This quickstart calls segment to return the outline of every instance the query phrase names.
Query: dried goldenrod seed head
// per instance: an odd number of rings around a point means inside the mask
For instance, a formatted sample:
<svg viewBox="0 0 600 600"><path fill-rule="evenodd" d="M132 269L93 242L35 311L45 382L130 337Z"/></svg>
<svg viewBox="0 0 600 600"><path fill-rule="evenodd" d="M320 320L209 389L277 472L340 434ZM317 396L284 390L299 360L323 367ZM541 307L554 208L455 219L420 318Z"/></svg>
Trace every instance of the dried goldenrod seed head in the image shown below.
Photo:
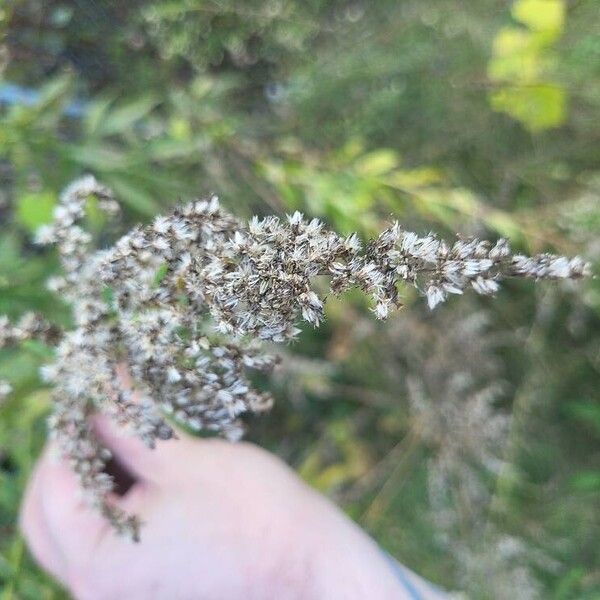
<svg viewBox="0 0 600 600"><path fill-rule="evenodd" d="M431 234L422 237L403 230L397 222L363 247L356 234L344 238L297 212L285 219L268 217L243 223L221 209L216 198L190 203L144 227L136 227L108 249L91 249L92 238L80 225L86 199L94 194L103 210L115 214L119 209L110 191L89 175L66 187L54 212L54 222L38 231L37 243L57 245L65 274L48 280L48 287L72 303L75 327L61 333L34 315L27 315L14 325L0 316L0 347L34 337L41 338L55 347L55 361L42 369L42 377L54 386L50 431L64 457L68 459L89 501L121 531L137 539L139 522L110 503L113 479L103 470L110 455L94 436L89 416L101 411L129 429L149 446L174 435L166 415L195 431L210 430L236 441L242 435L241 414L268 410L273 402L269 394L252 387L251 371L270 371L278 359L265 351L264 342L288 342L298 335L297 323L300 318L317 327L323 319L323 300L311 286L317 275L328 275L333 294L356 286L372 297L375 316L383 320L399 304L398 283L410 283L423 293L432 309L452 294L461 294L470 289L485 295L495 294L503 277L580 278L590 269L579 257L571 259L547 254L529 257L512 254L507 241L458 240L451 245ZM126 363L130 386L116 375ZM10 392L6 384L1 384L0 397Z"/></svg>

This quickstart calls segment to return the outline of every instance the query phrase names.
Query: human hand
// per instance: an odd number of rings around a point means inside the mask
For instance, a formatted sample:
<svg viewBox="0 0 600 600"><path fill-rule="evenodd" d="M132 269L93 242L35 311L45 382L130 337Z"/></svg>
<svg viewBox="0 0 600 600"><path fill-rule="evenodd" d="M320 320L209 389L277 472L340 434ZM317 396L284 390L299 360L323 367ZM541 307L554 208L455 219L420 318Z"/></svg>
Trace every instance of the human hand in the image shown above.
<svg viewBox="0 0 600 600"><path fill-rule="evenodd" d="M181 433L179 440L163 442L151 451L135 438L125 436L103 417L94 422L97 433L123 468L133 477L133 484L123 496L114 496L114 502L129 512L139 515L143 523L140 544L116 535L110 525L78 499L78 484L69 467L45 451L34 472L22 508L21 525L30 549L39 562L80 600L140 599L322 599L402 598L407 597L382 553L366 535L329 502L309 488L279 459L252 444L193 439Z"/></svg>

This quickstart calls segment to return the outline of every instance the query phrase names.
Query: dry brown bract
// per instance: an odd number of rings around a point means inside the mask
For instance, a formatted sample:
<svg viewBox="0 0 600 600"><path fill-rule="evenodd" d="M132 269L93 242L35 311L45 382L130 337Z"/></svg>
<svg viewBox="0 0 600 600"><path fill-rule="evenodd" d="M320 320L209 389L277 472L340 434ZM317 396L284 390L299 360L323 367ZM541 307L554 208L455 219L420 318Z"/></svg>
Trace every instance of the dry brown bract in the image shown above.
<svg viewBox="0 0 600 600"><path fill-rule="evenodd" d="M376 318L384 319L398 303L398 283L410 283L423 292L431 309L452 294L461 294L470 287L480 294L494 294L503 277L552 278L578 278L587 274L588 266L578 257L571 259L546 254L530 257L511 254L507 241L458 240L451 245L431 234L424 237L402 230L397 222L363 248L357 236L342 237L296 212L283 221L275 217L255 218L245 225L220 208L216 198L193 202L143 227L136 227L107 250L91 250L91 236L79 226L87 197L95 196L103 209L112 214L119 209L110 192L89 175L68 186L55 210L53 223L38 232L38 243L58 245L65 276L50 279L49 286L72 304L75 327L60 334L41 320L28 315L15 325L0 319L0 346L39 336L56 346L56 361L43 368L42 377L54 386L50 432L78 477L89 501L112 521L116 529L137 538L139 526L135 516L124 514L107 500L114 484L104 468L111 455L95 438L88 417L97 410L127 426L149 446L174 434L165 415L195 430L213 430L235 440L243 433L238 417L246 411L259 412L271 407L271 395L254 389L249 378L252 370L269 371L277 358L264 352L262 341L287 342L300 333L295 325L299 316L317 327L323 318L323 301L310 286L315 275L328 275L334 294L356 286L372 296ZM114 374L120 362L128 364L134 389L124 390ZM0 385L0 394L8 393L10 388Z"/></svg>

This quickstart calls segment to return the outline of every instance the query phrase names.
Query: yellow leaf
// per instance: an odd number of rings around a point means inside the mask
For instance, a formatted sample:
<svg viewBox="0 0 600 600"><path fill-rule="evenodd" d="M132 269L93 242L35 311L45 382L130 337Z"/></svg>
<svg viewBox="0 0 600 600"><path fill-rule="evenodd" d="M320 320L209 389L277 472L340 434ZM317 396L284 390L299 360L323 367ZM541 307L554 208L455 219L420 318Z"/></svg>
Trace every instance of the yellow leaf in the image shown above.
<svg viewBox="0 0 600 600"><path fill-rule="evenodd" d="M493 54L496 56L511 56L517 54L521 54L529 49L531 41L531 37L529 33L515 27L505 27L500 29L493 42Z"/></svg>
<svg viewBox="0 0 600 600"><path fill-rule="evenodd" d="M544 33L554 39L561 33L564 24L565 8L565 4L564 0L519 0L513 4L512 13L513 17L518 21L524 24L533 31Z"/></svg>

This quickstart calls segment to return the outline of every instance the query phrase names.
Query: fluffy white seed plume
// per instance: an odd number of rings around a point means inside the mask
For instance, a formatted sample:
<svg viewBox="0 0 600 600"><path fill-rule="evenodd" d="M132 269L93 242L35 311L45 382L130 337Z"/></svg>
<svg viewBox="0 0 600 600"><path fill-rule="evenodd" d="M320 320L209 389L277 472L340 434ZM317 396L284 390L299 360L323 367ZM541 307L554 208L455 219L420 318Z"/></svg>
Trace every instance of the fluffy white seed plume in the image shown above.
<svg viewBox="0 0 600 600"><path fill-rule="evenodd" d="M100 411L131 430L149 446L174 435L165 415L195 431L215 431L234 441L242 435L241 414L268 410L272 402L270 395L252 387L250 372L271 370L278 358L265 352L263 341L286 343L298 335L297 321L301 318L317 327L323 319L323 300L311 286L315 276L328 274L333 294L355 286L372 296L375 315L383 320L398 303L398 284L411 284L424 292L431 309L451 295L472 289L481 294L494 294L504 277L552 278L580 278L590 269L580 258L569 259L546 254L533 257L513 256L506 241L457 240L452 246L432 234L423 237L402 230L397 222L363 247L357 236L341 237L315 219L308 221L298 211L282 221L276 217L255 218L245 225L220 208L217 198L189 203L144 227L136 227L106 250L90 250L91 236L79 226L87 197L94 195L101 208L112 214L119 211L110 191L89 175L71 184L61 196L52 224L39 230L37 242L57 245L65 275L48 283L72 304L75 328L62 333L30 314L14 325L0 316L0 347L37 336L56 348L55 362L43 369L43 378L54 386L50 432L76 473L91 504L111 520L116 529L137 538L139 525L135 516L124 514L108 500L114 483L104 470L110 454L95 439L88 416ZM124 389L115 375L123 364L127 364L132 388Z"/></svg>

